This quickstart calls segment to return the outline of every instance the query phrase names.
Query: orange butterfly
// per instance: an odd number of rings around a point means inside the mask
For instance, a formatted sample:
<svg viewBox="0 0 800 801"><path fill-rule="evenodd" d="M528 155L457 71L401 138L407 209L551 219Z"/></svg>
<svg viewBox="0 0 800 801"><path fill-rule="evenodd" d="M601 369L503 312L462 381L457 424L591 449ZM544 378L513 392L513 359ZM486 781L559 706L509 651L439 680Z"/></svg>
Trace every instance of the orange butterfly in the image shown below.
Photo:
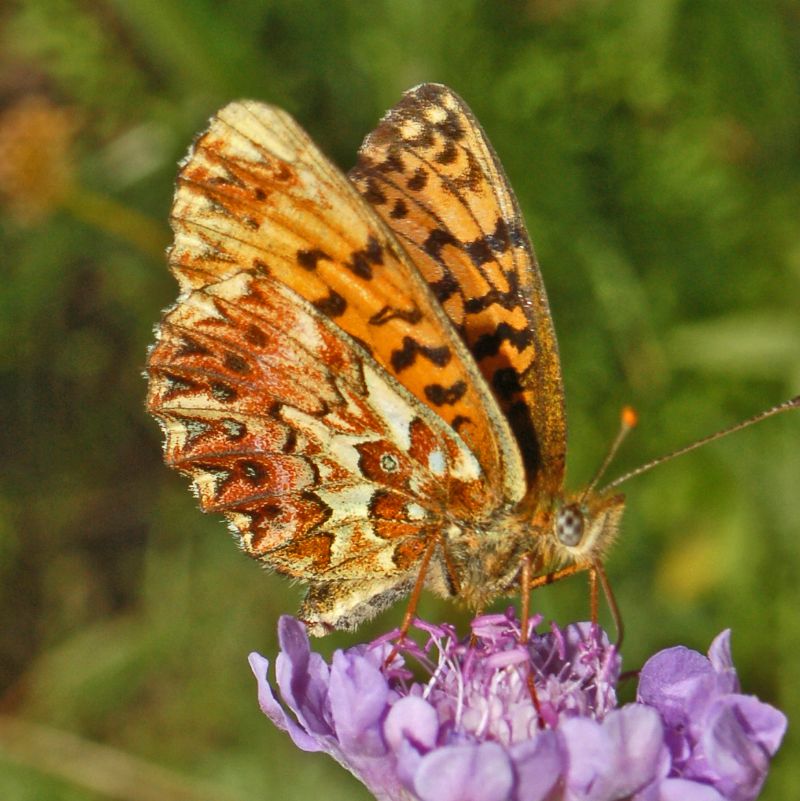
<svg viewBox="0 0 800 801"><path fill-rule="evenodd" d="M601 565L623 515L624 497L610 488L564 492L566 429L561 368L546 294L516 199L484 132L463 101L443 85L423 84L408 92L366 139L348 179L326 159L291 117L279 109L252 101L234 102L218 112L181 167L171 220L176 237L169 264L181 287L180 299L165 314L149 357L149 410L164 427L166 464L190 476L204 511L224 513L247 554L310 585L300 613L314 634L354 626L412 591L408 622L422 585L478 610L522 581L524 610L529 589L584 569L591 573L594 616L598 577L617 615ZM797 398L753 419L800 405Z"/></svg>

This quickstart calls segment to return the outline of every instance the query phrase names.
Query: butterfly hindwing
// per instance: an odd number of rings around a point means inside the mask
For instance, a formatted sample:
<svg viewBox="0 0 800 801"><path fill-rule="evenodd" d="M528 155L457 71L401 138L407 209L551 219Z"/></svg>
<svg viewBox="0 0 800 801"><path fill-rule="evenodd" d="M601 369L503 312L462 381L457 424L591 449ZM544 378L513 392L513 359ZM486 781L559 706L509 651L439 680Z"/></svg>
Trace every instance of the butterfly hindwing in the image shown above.
<svg viewBox="0 0 800 801"><path fill-rule="evenodd" d="M556 340L545 291L518 204L498 160L481 127L464 102L446 86L425 83L409 91L364 141L350 178L391 229L428 282L442 306L470 350L510 424L523 455L530 485L554 493L562 490L566 441L563 387Z"/></svg>
<svg viewBox="0 0 800 801"><path fill-rule="evenodd" d="M312 586L303 612L316 634L330 626L349 627L406 591L427 545L454 519L476 519L492 508L482 467L464 443L443 420L416 399L314 307L274 279L244 271L188 293L164 317L147 365L151 379L148 406L164 428L166 464L190 476L204 511L221 513L230 521L245 551L278 571L307 581ZM434 569L428 582L447 595L442 569Z"/></svg>

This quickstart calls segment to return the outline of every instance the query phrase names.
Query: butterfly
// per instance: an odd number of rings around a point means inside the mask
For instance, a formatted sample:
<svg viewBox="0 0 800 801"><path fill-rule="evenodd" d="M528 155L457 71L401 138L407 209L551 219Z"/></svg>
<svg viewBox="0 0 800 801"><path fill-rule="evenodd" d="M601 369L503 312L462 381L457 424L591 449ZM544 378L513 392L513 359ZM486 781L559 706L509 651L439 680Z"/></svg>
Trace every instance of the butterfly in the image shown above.
<svg viewBox="0 0 800 801"><path fill-rule="evenodd" d="M168 260L182 294L164 315L148 358L148 408L164 428L166 464L191 478L203 511L224 514L244 551L274 570L309 584L299 615L313 634L355 627L406 594L416 598L423 586L479 610L522 583L524 598L530 588L584 570L610 594L601 564L617 533L625 502L615 486L565 491L566 420L560 360L546 293L518 203L487 137L464 101L443 85L424 84L408 91L364 140L355 168L345 178L285 111L256 101L235 101L218 112L181 165L171 218L175 236ZM798 405L798 398L765 414Z"/></svg>

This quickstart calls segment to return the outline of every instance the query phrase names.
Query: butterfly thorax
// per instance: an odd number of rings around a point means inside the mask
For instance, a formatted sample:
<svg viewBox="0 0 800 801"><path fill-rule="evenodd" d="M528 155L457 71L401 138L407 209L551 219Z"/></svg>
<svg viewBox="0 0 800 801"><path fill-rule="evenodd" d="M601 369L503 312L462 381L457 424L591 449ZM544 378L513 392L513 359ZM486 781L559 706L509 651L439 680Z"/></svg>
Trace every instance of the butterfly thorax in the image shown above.
<svg viewBox="0 0 800 801"><path fill-rule="evenodd" d="M511 593L518 582L523 558L529 554L535 575L541 575L572 564L588 566L603 559L616 536L624 507L624 495L609 495L590 492L561 495L539 496L533 510L526 503L500 511L491 519L467 528L454 526L445 536L445 567L452 580L451 594L458 595L470 608L483 608L498 597Z"/></svg>

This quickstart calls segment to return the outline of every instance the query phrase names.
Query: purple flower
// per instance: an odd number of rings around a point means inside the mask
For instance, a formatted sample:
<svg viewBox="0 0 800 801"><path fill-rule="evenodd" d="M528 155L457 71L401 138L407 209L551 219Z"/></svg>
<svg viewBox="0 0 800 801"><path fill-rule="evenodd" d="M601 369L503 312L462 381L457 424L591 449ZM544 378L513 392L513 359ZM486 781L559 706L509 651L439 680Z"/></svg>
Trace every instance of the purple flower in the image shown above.
<svg viewBox="0 0 800 801"><path fill-rule="evenodd" d="M249 660L257 679L261 710L303 750L327 752L363 782L378 799L388 801L678 801L747 801L756 797L785 730L786 718L771 706L739 693L726 631L713 642L708 658L682 647L665 650L651 658L642 669L637 702L617 708L615 687L620 673L620 658L602 630L585 622L536 634L532 620L528 644L521 644L519 624L511 611L504 615L483 615L472 622L472 637L459 641L452 626L415 622L423 644L406 639L397 655L392 653L397 632L334 654L331 666L311 650L303 624L288 616L278 624L281 649L274 668L283 704L279 703L268 681L268 661L256 653ZM537 713L529 690L528 675L533 675L539 707Z"/></svg>
<svg viewBox="0 0 800 801"><path fill-rule="evenodd" d="M670 751L673 774L682 778L711 785L726 799L748 801L756 797L764 781L770 759L778 749L786 728L786 718L780 711L754 697L741 694L730 650L730 631L726 630L716 637L709 650L708 658L683 647L670 648L652 656L641 670L637 700L658 710L667 728L666 742Z"/></svg>

